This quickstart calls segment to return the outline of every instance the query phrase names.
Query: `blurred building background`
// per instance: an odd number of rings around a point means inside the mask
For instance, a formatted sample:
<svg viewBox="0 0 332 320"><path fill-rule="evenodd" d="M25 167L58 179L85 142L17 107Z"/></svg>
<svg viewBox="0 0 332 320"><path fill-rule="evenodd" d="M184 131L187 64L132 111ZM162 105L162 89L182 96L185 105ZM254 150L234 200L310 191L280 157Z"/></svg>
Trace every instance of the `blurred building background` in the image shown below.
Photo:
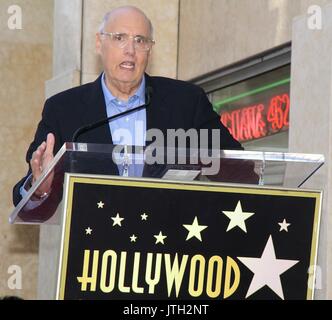
<svg viewBox="0 0 332 320"><path fill-rule="evenodd" d="M105 12L120 5L135 5L145 11L154 24L156 43L148 73L191 81L203 87L223 121L248 150L257 150L325 154L327 164L306 184L305 188L322 189L324 194L318 265L317 298L332 298L332 270L328 267L332 262L332 219L328 210L331 206L331 154L332 138L331 131L332 119L330 111L332 92L332 0L138 0L134 1L114 0L15 0L0 0L0 139L2 151L0 157L0 296L14 295L33 300L37 297L39 226L8 225L8 217L12 209L11 188L26 172L24 156L38 123L45 98L65 89L95 80L102 70L94 49L96 32ZM22 289L12 291L8 285L10 269L14 264L22 268ZM11 28L10 20L16 7L22 10L22 24L20 29Z"/></svg>

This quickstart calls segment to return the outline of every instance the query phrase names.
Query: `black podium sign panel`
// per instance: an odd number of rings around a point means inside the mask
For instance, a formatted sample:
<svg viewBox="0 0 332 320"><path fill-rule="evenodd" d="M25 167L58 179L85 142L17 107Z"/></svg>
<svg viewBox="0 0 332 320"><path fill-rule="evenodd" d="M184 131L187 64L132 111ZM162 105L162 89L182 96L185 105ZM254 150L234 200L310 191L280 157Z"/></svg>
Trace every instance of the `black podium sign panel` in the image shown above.
<svg viewBox="0 0 332 320"><path fill-rule="evenodd" d="M58 299L186 299L313 299L314 276L313 271L316 260L321 199L321 192L253 187L240 187L203 183L177 183L149 180L90 177L68 175L66 182L66 198L58 291Z"/></svg>

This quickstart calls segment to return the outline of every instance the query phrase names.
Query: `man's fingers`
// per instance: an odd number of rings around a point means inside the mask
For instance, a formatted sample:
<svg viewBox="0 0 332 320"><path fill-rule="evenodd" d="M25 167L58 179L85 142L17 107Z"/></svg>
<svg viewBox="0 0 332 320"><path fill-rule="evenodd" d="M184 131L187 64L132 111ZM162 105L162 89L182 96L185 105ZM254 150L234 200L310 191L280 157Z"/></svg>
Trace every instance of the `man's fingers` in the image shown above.
<svg viewBox="0 0 332 320"><path fill-rule="evenodd" d="M36 150L32 155L32 158L30 162L31 168L34 176L40 175L40 174L42 170L42 158L45 152L46 148L46 142L43 142Z"/></svg>
<svg viewBox="0 0 332 320"><path fill-rule="evenodd" d="M54 134L50 133L47 136L46 148L45 152L48 156L49 155L53 156L53 152L55 143L55 139Z"/></svg>
<svg viewBox="0 0 332 320"><path fill-rule="evenodd" d="M55 138L53 134L49 133L47 136L47 140L42 143L38 147L32 155L32 158L30 162L32 172L33 176L33 180L37 180L42 173L42 172L49 163L53 158L53 153L55 142Z"/></svg>
<svg viewBox="0 0 332 320"><path fill-rule="evenodd" d="M39 160L37 161L41 162L41 160L46 148L46 144L44 141L36 150L33 154L32 157L32 161L35 162L35 160Z"/></svg>
<svg viewBox="0 0 332 320"><path fill-rule="evenodd" d="M37 158L41 158L45 152L46 148L46 144L44 141L37 149L35 152L35 157Z"/></svg>
<svg viewBox="0 0 332 320"><path fill-rule="evenodd" d="M30 160L30 164L32 172L33 178L33 182L38 179L42 172L41 165L41 163L39 159L37 158Z"/></svg>

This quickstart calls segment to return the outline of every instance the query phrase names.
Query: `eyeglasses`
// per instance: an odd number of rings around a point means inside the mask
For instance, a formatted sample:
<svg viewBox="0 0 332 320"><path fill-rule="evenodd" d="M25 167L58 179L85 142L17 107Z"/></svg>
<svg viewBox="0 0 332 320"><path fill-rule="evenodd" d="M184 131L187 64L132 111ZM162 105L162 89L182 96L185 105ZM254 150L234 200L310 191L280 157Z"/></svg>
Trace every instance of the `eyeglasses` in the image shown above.
<svg viewBox="0 0 332 320"><path fill-rule="evenodd" d="M111 43L114 47L123 48L128 44L129 39L133 39L134 41L134 48L139 51L149 51L151 48L155 43L156 42L152 39L139 35L132 36L125 33L102 32L101 32L102 33L99 34L104 35L109 37Z"/></svg>

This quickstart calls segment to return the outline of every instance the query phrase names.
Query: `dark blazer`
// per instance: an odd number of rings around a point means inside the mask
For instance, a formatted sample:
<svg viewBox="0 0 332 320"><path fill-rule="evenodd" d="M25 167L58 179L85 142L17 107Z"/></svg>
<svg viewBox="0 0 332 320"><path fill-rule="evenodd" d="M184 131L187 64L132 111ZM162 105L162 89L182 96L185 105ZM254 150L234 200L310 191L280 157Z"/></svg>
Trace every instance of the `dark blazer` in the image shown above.
<svg viewBox="0 0 332 320"><path fill-rule="evenodd" d="M146 110L147 118L147 129L157 128L166 133L166 129L220 129L220 149L242 149L241 145L230 134L227 128L222 125L219 114L215 113L204 91L199 87L186 82L160 77L151 77L146 75L146 86L152 87L151 102ZM46 138L47 134L51 132L55 135L55 146L54 153L56 154L65 142L70 142L75 131L79 128L107 117L105 102L101 84L101 75L96 81L59 93L46 100L40 121L33 141L27 151L26 160L29 163L33 153ZM78 142L106 144L113 144L109 126L107 124L79 135ZM31 172L29 168L27 176L17 183L13 190L13 201L16 206L21 199L19 190L26 178Z"/></svg>

